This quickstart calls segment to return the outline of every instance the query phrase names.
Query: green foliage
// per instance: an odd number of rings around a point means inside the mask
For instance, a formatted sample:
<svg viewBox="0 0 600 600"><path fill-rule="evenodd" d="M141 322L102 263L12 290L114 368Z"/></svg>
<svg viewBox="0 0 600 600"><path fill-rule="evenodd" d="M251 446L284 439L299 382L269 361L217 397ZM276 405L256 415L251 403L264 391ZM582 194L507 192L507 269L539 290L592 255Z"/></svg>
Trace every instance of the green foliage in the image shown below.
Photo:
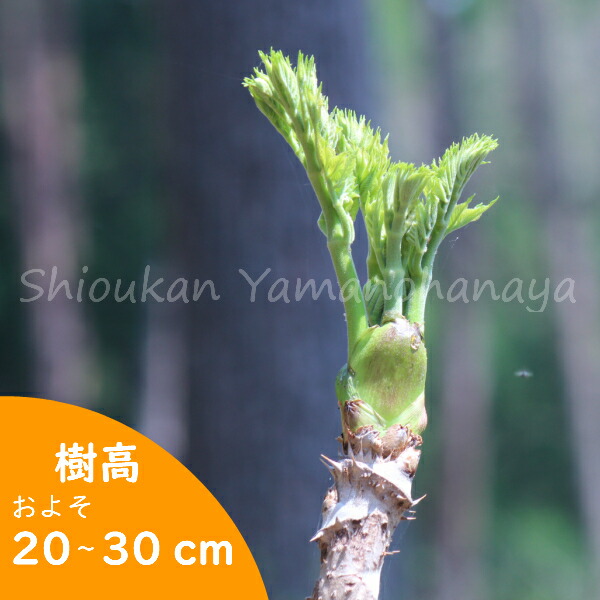
<svg viewBox="0 0 600 600"><path fill-rule="evenodd" d="M469 179L498 143L490 137L474 135L450 147L439 161L418 167L407 163L390 161L387 139L382 139L380 130L374 130L365 117L359 117L352 111L335 108L330 112L327 99L317 78L314 59L299 53L296 68L281 52L271 50L270 54L260 53L265 71L256 68L253 76L244 80L258 107L287 141L307 171L322 208L319 225L329 240L340 239L348 246L354 241L354 223L359 207L363 214L369 241L367 263L369 279L363 291L367 299L364 308L369 324L380 324L384 313L408 316L410 320L423 322L426 297L432 274L433 259L442 240L449 233L478 219L494 202L469 207L472 197L459 205L459 199ZM336 246L334 251L349 254L349 249ZM333 256L335 264L341 257ZM340 280L342 287L348 281Z"/></svg>
<svg viewBox="0 0 600 600"><path fill-rule="evenodd" d="M473 222L478 220L482 214L495 204L498 198L491 201L487 204L480 203L473 207L469 208L469 205L475 196L473 195L464 202L457 205L451 215L446 232L448 234Z"/></svg>
<svg viewBox="0 0 600 600"><path fill-rule="evenodd" d="M354 161L354 176L356 180L361 204L366 204L370 199L378 197L381 192L383 181L391 166L387 138L382 141L380 129L373 130L363 115L359 119L354 112L335 108L332 112L331 117L339 129L339 135L336 151L345 152L352 156Z"/></svg>
<svg viewBox="0 0 600 600"><path fill-rule="evenodd" d="M259 53L265 70L255 69L253 76L244 80L258 107L287 141L305 168L321 205L320 227L325 234L340 286L344 293L348 333L348 362L338 377L337 394L343 417L344 432L368 425L382 431L398 423L420 433L426 425L424 391L427 357L422 337L425 303L432 274L433 261L440 243L447 234L476 220L494 203L469 207L472 198L459 205L459 199L469 179L498 143L488 136L474 135L450 147L438 162L420 166L390 160L387 140L367 120L351 111L335 108L330 112L317 77L314 59L299 53L296 67L280 52L271 50L269 54ZM354 221L360 208L363 215L369 243L367 261L368 281L361 290L350 247L354 239Z"/></svg>
<svg viewBox="0 0 600 600"><path fill-rule="evenodd" d="M371 198L361 204L369 237L370 255L368 261L369 277L373 286L381 282L390 297L385 307L388 312L408 315L410 320L422 322L424 317L424 305L432 274L433 259L442 240L449 233L478 219L495 201L469 208L470 199L458 205L462 191L478 166L498 144L491 137L474 135L451 147L440 160L429 166L418 167L404 163L393 164L387 170L381 197ZM368 314L372 323L379 323L382 315L378 305ZM412 295L406 298L405 281L410 282Z"/></svg>
<svg viewBox="0 0 600 600"><path fill-rule="evenodd" d="M461 204L459 199L469 179L498 143L488 136L474 135L450 147L438 161L420 166L390 160L387 138L382 139L380 130L374 130L364 116L359 117L352 111L335 108L330 112L328 101L317 78L314 58L299 53L296 66L281 51L260 54L264 69L256 68L253 75L244 81L258 107L289 144L306 170L322 209L318 224L328 239L328 245L341 289L350 293L345 301L349 343L349 357L366 328L405 316L413 323L423 323L426 298L432 275L433 260L441 242L448 233L478 219L493 203L468 207L472 198ZM361 290L350 248L355 236L354 224L359 208L363 214L369 242L367 262L368 281Z"/></svg>
<svg viewBox="0 0 600 600"><path fill-rule="evenodd" d="M466 209L472 197L468 199L457 217L453 221L452 218L461 195L466 185L478 167L483 164L486 158L497 146L497 141L488 136L480 136L475 133L472 137L466 138L459 144L454 143L444 154L440 161L432 163L432 170L435 175L431 189L427 191L435 198L439 207L436 228L438 234L442 239L449 231L449 225L452 221L454 225L452 231L478 218L493 202L482 208L481 204L474 209ZM467 218L469 214L472 218Z"/></svg>
<svg viewBox="0 0 600 600"><path fill-rule="evenodd" d="M322 208L319 225L328 238L341 237L348 245L354 241L354 222L359 206L359 200L377 196L382 184L382 178L389 166L387 141L382 141L379 131L373 131L364 117L358 118L353 112L334 109L330 114L327 100L317 79L314 59L299 52L296 67L292 67L290 59L277 50L260 54L265 71L256 68L253 76L244 80L258 107L289 144L307 171Z"/></svg>

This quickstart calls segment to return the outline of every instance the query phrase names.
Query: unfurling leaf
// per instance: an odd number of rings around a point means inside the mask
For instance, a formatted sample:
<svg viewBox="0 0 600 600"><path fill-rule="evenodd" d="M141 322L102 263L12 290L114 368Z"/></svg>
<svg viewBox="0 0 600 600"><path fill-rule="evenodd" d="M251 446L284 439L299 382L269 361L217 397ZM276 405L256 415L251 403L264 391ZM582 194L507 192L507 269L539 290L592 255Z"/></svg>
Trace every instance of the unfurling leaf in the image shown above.
<svg viewBox="0 0 600 600"><path fill-rule="evenodd" d="M487 204L480 203L471 208L468 206L474 197L472 195L468 200L457 205L451 215L448 226L446 231L446 235L473 222L478 220L484 212L494 205L498 198L493 200Z"/></svg>
<svg viewBox="0 0 600 600"><path fill-rule="evenodd" d="M327 98L323 93L317 79L314 59L299 53L296 67L280 52L271 50L270 54L260 53L265 71L256 68L253 76L245 79L243 84L248 88L258 107L287 141L305 168L319 200L323 212L318 224L326 236L341 235L349 245L354 241L354 220L358 211L360 197L365 200L378 196L384 174L389 167L387 142L381 140L380 132L372 129L364 117L359 118L351 111L335 109L330 113Z"/></svg>
<svg viewBox="0 0 600 600"><path fill-rule="evenodd" d="M496 140L489 136L476 134L464 139L459 143L455 143L447 150L439 161L433 163L432 168L439 182L439 187L431 189L433 193L439 196L439 201L446 209L443 214L446 224L454 207L457 203L467 183L478 167L484 163L485 159L498 145Z"/></svg>

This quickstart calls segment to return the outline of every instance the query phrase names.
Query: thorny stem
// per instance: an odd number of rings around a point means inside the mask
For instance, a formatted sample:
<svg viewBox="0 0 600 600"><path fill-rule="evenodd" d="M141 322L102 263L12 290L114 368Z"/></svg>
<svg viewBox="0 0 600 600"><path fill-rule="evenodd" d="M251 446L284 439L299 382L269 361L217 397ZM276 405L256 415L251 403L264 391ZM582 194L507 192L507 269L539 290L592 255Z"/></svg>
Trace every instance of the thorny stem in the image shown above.
<svg viewBox="0 0 600 600"><path fill-rule="evenodd" d="M348 455L338 462L323 457L323 461L333 474L334 484L327 493L323 502L322 526L313 539L319 544L321 556L321 571L310 600L378 600L381 570L395 530L401 520L413 518L404 515L416 504L411 495L412 481L418 464L420 437L411 435L405 427L396 426L382 438L368 427L355 434L350 434L346 447Z"/></svg>
<svg viewBox="0 0 600 600"><path fill-rule="evenodd" d="M439 160L423 167L390 161L387 142L368 122L351 111L331 110L318 82L314 60L299 53L296 67L282 52L260 53L265 70L255 69L253 76L243 80L259 107L294 150L306 170L323 211L319 224L325 233L345 308L348 337L348 361L338 376L336 391L343 424L343 458L338 462L326 459L335 480L324 501L322 525L315 538L321 550L321 571L312 600L378 600L380 572L396 525L415 504L411 497L411 486L419 458L420 435L427 423L424 395L427 355L423 337L426 299L431 281L434 259L440 243L447 234L478 219L495 201L470 207L472 197L459 204L460 196L468 180L498 143L492 137L473 135L450 147ZM383 296L369 303L371 324L350 248L354 240L354 221L359 209L362 213L369 243L367 262L369 280Z"/></svg>

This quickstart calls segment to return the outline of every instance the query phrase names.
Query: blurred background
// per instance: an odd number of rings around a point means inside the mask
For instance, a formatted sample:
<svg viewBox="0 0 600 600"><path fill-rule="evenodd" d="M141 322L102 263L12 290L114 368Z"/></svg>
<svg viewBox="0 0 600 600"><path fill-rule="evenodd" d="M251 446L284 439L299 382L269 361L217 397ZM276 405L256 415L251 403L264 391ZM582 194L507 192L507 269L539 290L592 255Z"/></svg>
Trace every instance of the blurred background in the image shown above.
<svg viewBox="0 0 600 600"><path fill-rule="evenodd" d="M429 417L416 493L427 493L415 522L400 528L383 576L383 600L590 600L600 597L600 269L599 265L600 121L600 4L589 0L334 0L210 2L203 0L0 0L0 394L45 397L90 407L144 432L185 462L225 506L249 542L272 598L287 600L309 594L318 568L317 549L307 542L316 529L328 477L318 454L335 455L339 421L333 389L335 374L346 359L342 305L327 298L294 300L295 281L334 277L324 241L316 226L318 206L297 159L253 104L240 82L258 64L257 49L313 53L331 103L365 113L389 135L393 157L427 163L451 142L475 131L498 136L501 145L473 185L482 201L501 195L501 201L476 225L449 237L442 249L435 274L444 292L460 277L468 283L470 303L432 297L428 306ZM212 282L218 301L207 287L196 302L140 302L146 268L151 283L162 276L161 297L178 277ZM280 277L290 279L291 302L268 302L268 290ZM108 280L112 292L102 303L89 301L89 285L100 277ZM492 300L489 289L473 302L474 280L491 280L504 299ZM38 301L20 302L37 294L20 280L29 269L39 269L27 279L44 287ZM48 301L53 266L57 283L68 280L74 300L67 299L64 286ZM120 278L122 298L133 281L136 290L127 300L116 302L113 289ZM239 268L255 281L269 268L251 303L251 288ZM360 231L355 254L362 268L366 240ZM574 281L572 298L557 287L565 277Z"/></svg>

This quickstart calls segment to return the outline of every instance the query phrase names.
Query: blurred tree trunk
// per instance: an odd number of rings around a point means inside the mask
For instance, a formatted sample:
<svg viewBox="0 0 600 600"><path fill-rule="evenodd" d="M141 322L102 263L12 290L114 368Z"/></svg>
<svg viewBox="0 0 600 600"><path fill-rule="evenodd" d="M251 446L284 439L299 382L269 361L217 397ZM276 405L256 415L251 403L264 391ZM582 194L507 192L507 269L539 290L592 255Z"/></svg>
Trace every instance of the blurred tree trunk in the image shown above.
<svg viewBox="0 0 600 600"><path fill-rule="evenodd" d="M596 242L594 236L596 227L586 214L568 207L555 207L548 214L547 231L549 254L553 279L558 282L571 277L575 282L576 305L567 300L556 305L556 315L559 334L559 347L565 378L567 399L571 422L571 435L575 453L581 505L592 558L591 571L595 577L590 597L600 597L600 481L600 403L599 399L600 379L598 368L600 361L600 332L598 328L598 317L600 313L600 284L598 280L598 263L592 259L590 250Z"/></svg>
<svg viewBox="0 0 600 600"><path fill-rule="evenodd" d="M515 3L518 36L516 48L528 60L519 60L522 119L529 144L528 184L531 195L539 204L539 217L545 221L543 234L547 245L547 256L555 286L566 277L574 280L576 305L567 300L556 304L554 309L559 333L558 353L564 370L567 405L571 423L571 440L575 454L583 516L592 556L591 572L596 574L595 589L590 591L590 597L600 597L600 470L600 404L599 400L600 374L598 367L600 360L600 286L598 268L591 255L595 242L591 231L590 208L580 196L576 172L572 173L562 168L564 163L558 151L562 144L558 122L562 115L557 112L549 92L557 85L551 79L549 72L561 72L554 63L551 71L548 61L552 60L551 41L558 32L551 29L552 17L557 28L563 27L556 15L556 5L538 0L526 0ZM575 145L569 152L578 152Z"/></svg>
<svg viewBox="0 0 600 600"><path fill-rule="evenodd" d="M343 307L323 294L318 301L294 299L296 278L335 281L322 234L317 230L318 207L301 167L255 106L241 82L258 62L257 49L280 48L294 57L299 49L314 55L330 101L364 111L370 81L365 78L362 4L357 0L285 2L258 0L234 3L175 0L165 5L165 36L168 52L166 68L170 110L170 189L177 270L187 277L213 280L220 299L213 301L206 290L201 300L186 306L184 329L188 379L191 468L225 506L249 542L272 597L289 598L308 594L318 570L318 552L307 543L316 530L328 477L317 459L321 452L335 453L339 424L334 388L335 375L345 359ZM269 301L266 293L279 277L290 279L289 300ZM252 303L251 287L237 269L242 269L254 280L270 268ZM285 286L280 281L271 299Z"/></svg>
<svg viewBox="0 0 600 600"><path fill-rule="evenodd" d="M138 418L139 430L174 456L184 461L187 457L189 437L186 395L186 352L184 336L185 327L183 322L184 314L180 303L164 304L149 302L144 305L145 319L144 338L142 342L142 387L140 395L140 408ZM182 274L174 272L172 266L165 269L156 269L156 277L162 277L167 281L173 281Z"/></svg>
<svg viewBox="0 0 600 600"><path fill-rule="evenodd" d="M488 508L490 500L490 480L489 476L491 427L491 359L489 316L484 307L473 304L455 303L445 310L447 326L444 332L441 413L438 417L441 423L441 488L438 518L438 545L439 559L436 597L440 600L481 600L487 597L484 557L488 530ZM455 257L464 256L470 249L472 257L482 247L479 241L465 239ZM469 273L459 273L466 277Z"/></svg>
<svg viewBox="0 0 600 600"><path fill-rule="evenodd" d="M436 594L437 600L480 600L486 597L483 559L487 529L487 507L489 503L489 457L491 406L491 359L488 313L481 303L465 304L458 302L444 307L442 347L440 412L441 484L438 500L437 533L438 568ZM457 42L459 20L437 11L432 4L429 21L431 39L434 140L436 156L467 134L460 108L462 83L459 79L461 55ZM478 265L482 264L482 244L476 228L469 229L457 237L453 246L446 249L449 259L442 273L438 273L447 289L457 277L464 277L471 281L478 275Z"/></svg>
<svg viewBox="0 0 600 600"><path fill-rule="evenodd" d="M31 361L29 365L31 384L23 393L45 397L80 405L90 405L95 393L90 371L91 365L90 333L87 329L81 304L65 298L63 289L52 302L47 299L52 267L57 266L57 281L68 280L73 294L76 290L82 238L81 200L79 187L80 127L79 115L80 75L74 42L74 2L67 0L2 0L0 11L2 86L2 105L8 139L14 209L22 260L22 270L43 269L45 295L37 301L24 305L30 326ZM31 297L35 291L22 287L23 297ZM29 277L32 282L42 282L40 274Z"/></svg>

